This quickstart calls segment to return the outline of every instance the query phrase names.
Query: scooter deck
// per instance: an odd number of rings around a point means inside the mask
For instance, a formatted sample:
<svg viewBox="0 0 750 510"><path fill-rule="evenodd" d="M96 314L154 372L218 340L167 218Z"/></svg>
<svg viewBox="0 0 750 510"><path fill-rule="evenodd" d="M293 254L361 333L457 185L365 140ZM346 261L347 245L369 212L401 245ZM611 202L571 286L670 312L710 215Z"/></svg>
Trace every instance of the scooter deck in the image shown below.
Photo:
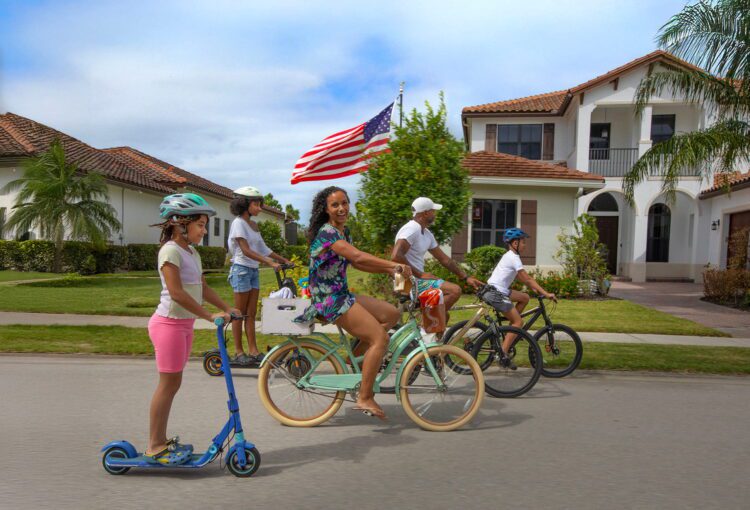
<svg viewBox="0 0 750 510"><path fill-rule="evenodd" d="M203 454L194 454L191 455L191 459L184 463L183 464L175 465L156 463L149 461L146 457L141 454L139 456L131 458L111 458L107 460L107 464L113 467L135 467L158 468L191 468L202 467L206 464L198 464L198 462L203 456Z"/></svg>

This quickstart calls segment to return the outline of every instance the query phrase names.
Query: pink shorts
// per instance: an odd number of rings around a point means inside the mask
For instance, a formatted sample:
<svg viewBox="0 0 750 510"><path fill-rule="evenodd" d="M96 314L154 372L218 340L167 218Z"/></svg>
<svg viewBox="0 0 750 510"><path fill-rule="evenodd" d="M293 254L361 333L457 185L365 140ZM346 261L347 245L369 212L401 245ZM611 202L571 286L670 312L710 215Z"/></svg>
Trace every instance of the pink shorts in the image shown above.
<svg viewBox="0 0 750 510"><path fill-rule="evenodd" d="M175 373L183 371L191 352L193 340L195 319L174 319L155 314L149 319L148 328L149 335L154 348L158 372Z"/></svg>

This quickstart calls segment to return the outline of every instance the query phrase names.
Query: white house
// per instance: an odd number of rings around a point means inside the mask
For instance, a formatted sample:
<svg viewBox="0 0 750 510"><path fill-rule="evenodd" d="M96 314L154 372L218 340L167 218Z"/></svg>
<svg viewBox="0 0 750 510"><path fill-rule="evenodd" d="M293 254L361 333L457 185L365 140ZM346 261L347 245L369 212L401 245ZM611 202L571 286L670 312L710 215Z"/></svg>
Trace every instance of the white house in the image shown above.
<svg viewBox="0 0 750 510"><path fill-rule="evenodd" d="M575 87L560 91L463 108L462 121L469 152L464 164L469 170L474 197L467 230L453 240L453 253L460 254L482 244L500 243L498 232L513 225L532 230L531 263L548 269L557 265L552 257L558 246L555 236L561 227L569 228L577 214L588 213L596 217L601 241L608 247L610 272L640 282L649 279L680 279L700 281L704 264L726 265L729 232L750 224L750 178L737 174L731 197L698 176L697 168L681 177L675 202L669 203L661 193L663 179L657 171L636 187L633 208L623 199L623 176L651 146L676 134L705 128L714 121L703 106L666 93L652 99L639 115L635 108L634 92L642 78L664 64L696 69L691 65L663 51L656 51Z"/></svg>
<svg viewBox="0 0 750 510"><path fill-rule="evenodd" d="M12 113L0 114L0 188L21 175L23 158L42 154L56 137L63 144L68 160L76 163L81 171L97 171L105 176L109 193L109 202L115 209L122 227L119 232L114 232L111 241L116 244L147 243L158 243L159 230L148 226L159 221L158 209L162 198L168 194L183 192L195 192L204 197L217 211L217 216L212 218L208 233L202 244L209 246L225 246L230 223L233 218L228 208L233 195L230 189L179 168L129 147L119 147L107 149L96 149L76 139L37 122ZM11 239L13 234L2 229L5 219L9 216L16 197L16 193L0 195L0 239ZM265 206L257 219L276 222L284 232L284 213L272 207ZM22 238L37 238L39 232L28 232ZM248 175L249 182L255 182L254 177L259 180L259 176Z"/></svg>

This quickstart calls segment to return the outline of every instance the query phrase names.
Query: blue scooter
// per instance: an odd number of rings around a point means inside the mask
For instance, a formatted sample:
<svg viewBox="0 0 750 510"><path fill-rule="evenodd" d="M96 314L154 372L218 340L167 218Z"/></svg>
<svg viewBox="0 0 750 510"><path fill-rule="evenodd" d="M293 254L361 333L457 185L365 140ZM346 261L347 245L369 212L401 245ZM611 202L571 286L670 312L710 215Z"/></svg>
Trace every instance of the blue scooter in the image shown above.
<svg viewBox="0 0 750 510"><path fill-rule="evenodd" d="M190 469L203 467L214 461L230 443L233 436L235 441L228 451L226 464L230 472L237 477L250 477L257 471L261 462L261 456L254 444L245 440L239 412L239 406L235 393L229 360L224 340L226 330L225 321L218 317L215 321L217 328L217 340L222 361L229 399L228 404L230 416L222 430L213 440L207 451L201 455L193 453L187 462L177 465L170 465L150 462L129 442L124 440L111 442L102 448L102 463L105 471L113 475L123 475L133 467L157 469L171 468L176 469L185 468ZM232 316L232 321L243 318Z"/></svg>

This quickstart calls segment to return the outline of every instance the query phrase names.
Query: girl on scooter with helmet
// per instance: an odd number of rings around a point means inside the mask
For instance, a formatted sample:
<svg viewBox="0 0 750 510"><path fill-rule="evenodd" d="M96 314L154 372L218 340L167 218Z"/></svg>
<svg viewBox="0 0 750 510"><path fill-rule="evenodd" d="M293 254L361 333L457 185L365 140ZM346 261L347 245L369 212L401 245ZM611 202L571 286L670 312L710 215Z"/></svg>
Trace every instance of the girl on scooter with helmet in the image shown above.
<svg viewBox="0 0 750 510"><path fill-rule="evenodd" d="M199 244L207 232L206 227L210 217L217 213L201 196L191 193L169 195L164 198L160 206L160 216L164 221L153 226L161 228L160 247L158 255L158 270L162 284L160 303L148 323L149 336L154 346L159 382L151 400L148 448L143 453L149 462L174 465L189 461L193 446L179 443L178 438L167 439L166 430L172 403L182 381L182 373L187 362L192 348L194 323L197 316L209 321L220 317L230 321L230 313L241 314L238 310L231 308L208 286L203 276L200 256L193 246ZM224 312L212 313L201 305L205 300Z"/></svg>
<svg viewBox="0 0 750 510"><path fill-rule="evenodd" d="M257 224L251 219L262 211L263 196L259 190L251 186L246 186L234 190L235 197L230 204L230 212L236 216L231 225L228 237L228 249L232 263L228 279L233 289L235 306L246 316L244 324L249 350L245 352L242 339L242 321L233 321L232 326L236 355L233 361L241 365L257 365L263 360L263 356L258 350L255 333L255 321L260 290L259 271L259 263L265 263L277 270L279 263L292 264L289 260L273 252L265 243L261 235Z"/></svg>

